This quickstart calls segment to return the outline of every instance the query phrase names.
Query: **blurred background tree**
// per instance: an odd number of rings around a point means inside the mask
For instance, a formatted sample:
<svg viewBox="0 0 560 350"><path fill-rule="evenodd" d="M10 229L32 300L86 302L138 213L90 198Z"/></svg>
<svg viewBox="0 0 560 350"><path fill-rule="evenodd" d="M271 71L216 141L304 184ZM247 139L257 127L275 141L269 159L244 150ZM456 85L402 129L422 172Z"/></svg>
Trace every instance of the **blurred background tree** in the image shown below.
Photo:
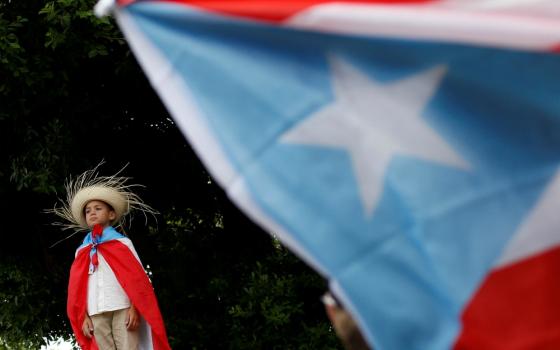
<svg viewBox="0 0 560 350"><path fill-rule="evenodd" d="M64 180L94 166L103 159L108 163L101 169L104 174L112 174L125 164L130 163L125 173L148 187L141 194L146 201L161 212L156 221L136 217L129 232L156 288L172 346L177 349L333 349L340 347L318 300L326 282L285 249L275 238L263 232L237 210L207 174L149 85L111 19L98 19L92 15L93 0L24 1L0 0L0 219L0 347L15 349L36 349L48 339L70 338L70 331L65 312L67 278L74 251L83 237L79 234L50 247L67 234L49 224L56 219L42 212L64 196Z"/></svg>

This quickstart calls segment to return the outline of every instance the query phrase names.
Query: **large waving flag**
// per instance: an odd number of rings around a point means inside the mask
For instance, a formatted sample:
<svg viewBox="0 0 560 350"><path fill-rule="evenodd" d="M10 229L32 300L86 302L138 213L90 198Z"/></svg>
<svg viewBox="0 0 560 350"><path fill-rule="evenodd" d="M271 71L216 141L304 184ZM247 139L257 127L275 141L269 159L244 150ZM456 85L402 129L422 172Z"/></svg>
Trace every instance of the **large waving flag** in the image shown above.
<svg viewBox="0 0 560 350"><path fill-rule="evenodd" d="M560 54L560 3L555 0L339 1L300 0L282 1L162 0L158 1L122 1L113 11L139 62L175 120L216 180L248 215L268 229L328 279L332 290L355 316L370 345L377 349L560 349L560 137Z"/></svg>

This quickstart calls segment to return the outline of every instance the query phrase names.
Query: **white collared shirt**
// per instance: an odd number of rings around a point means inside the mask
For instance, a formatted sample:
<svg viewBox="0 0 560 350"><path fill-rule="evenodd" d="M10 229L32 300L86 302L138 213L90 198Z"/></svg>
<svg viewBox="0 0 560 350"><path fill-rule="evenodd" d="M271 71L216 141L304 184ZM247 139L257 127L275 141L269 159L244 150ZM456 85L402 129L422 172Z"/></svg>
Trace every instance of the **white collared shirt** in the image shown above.
<svg viewBox="0 0 560 350"><path fill-rule="evenodd" d="M88 276L87 307L89 317L90 316L105 312L123 309L130 307L131 303L128 297L118 281L114 273L100 252L97 251L99 263L95 271ZM140 260L130 239L126 238L117 239L129 248L140 264Z"/></svg>

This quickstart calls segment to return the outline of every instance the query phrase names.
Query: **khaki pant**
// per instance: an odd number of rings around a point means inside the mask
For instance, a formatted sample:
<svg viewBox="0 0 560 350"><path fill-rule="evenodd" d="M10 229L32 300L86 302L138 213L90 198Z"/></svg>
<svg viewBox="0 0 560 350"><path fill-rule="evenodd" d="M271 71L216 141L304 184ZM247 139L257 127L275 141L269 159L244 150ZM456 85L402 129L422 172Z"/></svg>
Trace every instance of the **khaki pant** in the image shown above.
<svg viewBox="0 0 560 350"><path fill-rule="evenodd" d="M102 314L90 316L94 326L94 336L99 349L100 350L138 350L138 329L132 332L126 329L126 320L129 308L102 313Z"/></svg>

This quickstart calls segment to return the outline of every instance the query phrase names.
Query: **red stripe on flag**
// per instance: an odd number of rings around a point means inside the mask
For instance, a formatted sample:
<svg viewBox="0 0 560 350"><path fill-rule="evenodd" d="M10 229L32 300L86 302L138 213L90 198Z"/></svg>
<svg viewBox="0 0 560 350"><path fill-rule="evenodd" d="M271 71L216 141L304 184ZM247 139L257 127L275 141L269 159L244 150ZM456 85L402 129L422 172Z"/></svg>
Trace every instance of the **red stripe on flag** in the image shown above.
<svg viewBox="0 0 560 350"><path fill-rule="evenodd" d="M338 0L336 1L328 0L245 0L241 1L227 0L162 0L164 1L184 4L203 8L207 10L236 16L275 22L280 22L311 6L330 3L389 4L413 4L433 2L435 0L360 0ZM135 0L118 0L119 4L123 6L135 2Z"/></svg>
<svg viewBox="0 0 560 350"><path fill-rule="evenodd" d="M492 272L466 308L462 316L463 330L455 346L455 350L478 349L476 350L494 349L523 350L527 349L552 350L560 349L560 278L560 247L555 249Z"/></svg>

